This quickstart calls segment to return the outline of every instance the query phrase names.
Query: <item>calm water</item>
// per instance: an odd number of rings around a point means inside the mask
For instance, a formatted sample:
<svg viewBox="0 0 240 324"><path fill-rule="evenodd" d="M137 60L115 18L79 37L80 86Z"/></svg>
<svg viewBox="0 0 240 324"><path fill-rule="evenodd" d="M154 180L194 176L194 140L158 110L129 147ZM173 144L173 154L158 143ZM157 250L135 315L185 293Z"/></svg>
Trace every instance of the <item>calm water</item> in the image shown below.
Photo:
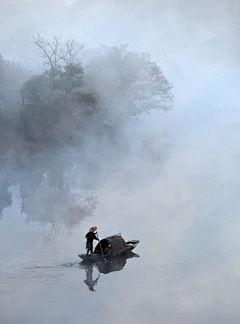
<svg viewBox="0 0 240 324"><path fill-rule="evenodd" d="M41 225L33 222L25 223L26 214L21 214L21 206L17 188L11 188L13 192L13 205L5 209L1 223L1 279L0 283L1 323L91 323L95 321L102 323L147 323L156 321L166 323L237 323L240 315L238 303L240 298L238 288L240 269L239 253L240 247L238 237L240 222L236 218L239 207L237 203L229 216L226 205L216 197L209 197L210 188L200 187L193 194L189 188L180 188L177 183L167 188L167 183L156 182L148 191L112 194L104 191L99 194L100 203L94 215L84 220L80 224L69 228L61 224L54 231L52 224ZM129 259L119 266L119 271L104 274L95 266L91 268L81 267L77 254L84 251L85 245L84 234L91 225L97 225L101 238L121 231L124 239L139 239L140 243L136 250L140 257Z"/></svg>

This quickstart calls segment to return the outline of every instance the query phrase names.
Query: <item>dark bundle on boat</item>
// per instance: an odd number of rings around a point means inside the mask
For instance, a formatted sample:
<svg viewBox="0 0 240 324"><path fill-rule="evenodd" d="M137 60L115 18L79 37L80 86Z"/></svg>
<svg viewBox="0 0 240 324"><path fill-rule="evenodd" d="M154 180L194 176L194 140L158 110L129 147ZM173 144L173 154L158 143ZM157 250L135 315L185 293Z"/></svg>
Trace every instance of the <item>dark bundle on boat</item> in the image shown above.
<svg viewBox="0 0 240 324"><path fill-rule="evenodd" d="M87 260L91 262L95 262L102 261L105 259L109 259L114 258L121 256L126 256L138 245L139 241L135 240L130 241L126 242L125 241L120 234L110 236L103 239L99 241L99 242L96 246L93 254L83 254L79 255L83 260Z"/></svg>
<svg viewBox="0 0 240 324"><path fill-rule="evenodd" d="M115 235L103 239L99 242L95 248L94 253L95 254L101 254L102 252L105 254L111 254L114 256L119 254L127 248L126 243L124 239L120 236ZM102 251L101 252L101 247L102 249Z"/></svg>

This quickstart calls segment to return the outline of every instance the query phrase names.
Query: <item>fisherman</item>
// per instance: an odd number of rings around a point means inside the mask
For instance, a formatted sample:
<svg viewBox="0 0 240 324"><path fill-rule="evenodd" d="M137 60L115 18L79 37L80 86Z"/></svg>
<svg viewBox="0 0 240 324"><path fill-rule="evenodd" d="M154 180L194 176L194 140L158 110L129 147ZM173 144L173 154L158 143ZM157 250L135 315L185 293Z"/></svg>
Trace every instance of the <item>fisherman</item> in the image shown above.
<svg viewBox="0 0 240 324"><path fill-rule="evenodd" d="M93 241L94 239L99 241L99 238L95 235L97 235L97 231L95 234L95 232L97 229L97 227L92 227L88 230L90 231L85 235L86 240L87 239L86 243L87 255L88 255L90 251L91 255L93 252Z"/></svg>

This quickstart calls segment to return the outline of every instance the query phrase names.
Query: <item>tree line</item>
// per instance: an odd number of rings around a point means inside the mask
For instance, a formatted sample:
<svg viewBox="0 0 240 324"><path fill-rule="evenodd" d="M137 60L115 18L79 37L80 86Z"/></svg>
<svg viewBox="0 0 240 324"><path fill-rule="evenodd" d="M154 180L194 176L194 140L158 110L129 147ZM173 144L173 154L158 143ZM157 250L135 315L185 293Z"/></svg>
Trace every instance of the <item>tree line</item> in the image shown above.
<svg viewBox="0 0 240 324"><path fill-rule="evenodd" d="M87 145L86 141L97 139L102 136L110 141L116 136L119 123L123 123L130 118L138 116L145 112L149 113L153 109L157 110L162 109L167 111L171 109L173 101L172 86L165 77L160 67L153 61L148 53L140 53L129 50L127 45L112 47L101 46L97 49L89 53L85 63L80 58L84 48L75 40L70 38L65 41L60 37L55 36L50 41L38 35L33 38L34 45L38 47L43 63L43 68L42 72L29 77L28 73L22 70L19 64L13 61L6 61L0 54L0 150L2 161L5 153L11 149L21 155L22 147L31 153L41 150L47 150L53 146L76 146Z"/></svg>

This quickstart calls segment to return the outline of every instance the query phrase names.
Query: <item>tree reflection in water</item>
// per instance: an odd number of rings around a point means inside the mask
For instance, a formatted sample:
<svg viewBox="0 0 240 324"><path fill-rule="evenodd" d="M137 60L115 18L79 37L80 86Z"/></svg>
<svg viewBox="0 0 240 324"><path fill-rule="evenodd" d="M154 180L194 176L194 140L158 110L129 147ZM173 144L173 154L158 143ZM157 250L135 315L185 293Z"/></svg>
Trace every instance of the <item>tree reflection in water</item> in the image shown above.
<svg viewBox="0 0 240 324"><path fill-rule="evenodd" d="M115 271L119 271L123 269L127 262L127 259L135 257L135 258L140 256L136 253L130 252L128 256L126 257L120 257L116 258L112 259L114 260L95 263L90 263L87 261L83 261L80 263L80 267L84 269L85 269L86 274L86 278L84 282L88 287L90 291L97 291L93 288L98 285L97 284L99 280L101 272L103 274L107 274ZM94 268L98 271L98 275L94 280L93 278L93 272Z"/></svg>
<svg viewBox="0 0 240 324"><path fill-rule="evenodd" d="M0 190L0 219L2 214L3 209L12 205L12 191L16 190L16 186L18 187L17 194L21 201L21 214L25 214L26 217L25 222L27 225L31 222L37 222L42 225L51 224L52 228L50 235L56 235L59 229L62 225L68 229L75 225L79 224L85 218L91 216L97 207L98 203L98 196L92 191L86 189L84 178L81 174L81 167L74 164L71 164L66 161L52 160L50 163L39 159L39 161L31 161L30 165L22 169L16 168L14 172L3 172L0 176L1 183Z"/></svg>
<svg viewBox="0 0 240 324"><path fill-rule="evenodd" d="M2 184L4 185L0 186L0 220L2 217L2 213L3 209L8 207L11 206L12 202L12 197L11 193L8 189L8 184Z"/></svg>

